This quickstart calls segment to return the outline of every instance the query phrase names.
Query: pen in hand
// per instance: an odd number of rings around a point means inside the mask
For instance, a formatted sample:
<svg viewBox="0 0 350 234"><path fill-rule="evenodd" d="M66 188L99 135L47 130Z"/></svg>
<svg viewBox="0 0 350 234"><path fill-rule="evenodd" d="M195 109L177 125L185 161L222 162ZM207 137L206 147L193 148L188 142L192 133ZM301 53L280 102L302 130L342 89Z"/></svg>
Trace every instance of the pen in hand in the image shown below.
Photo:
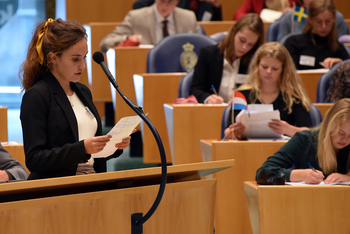
<svg viewBox="0 0 350 234"><path fill-rule="evenodd" d="M212 85L211 84L211 89L215 95L218 95L214 86Z"/></svg>
<svg viewBox="0 0 350 234"><path fill-rule="evenodd" d="M308 161L308 164L311 170L312 169L315 173L323 175L322 176L322 178L324 178L324 174L320 171L317 171Z"/></svg>
<svg viewBox="0 0 350 234"><path fill-rule="evenodd" d="M316 169L308 162L308 165L310 168L311 169L315 172L317 173Z"/></svg>

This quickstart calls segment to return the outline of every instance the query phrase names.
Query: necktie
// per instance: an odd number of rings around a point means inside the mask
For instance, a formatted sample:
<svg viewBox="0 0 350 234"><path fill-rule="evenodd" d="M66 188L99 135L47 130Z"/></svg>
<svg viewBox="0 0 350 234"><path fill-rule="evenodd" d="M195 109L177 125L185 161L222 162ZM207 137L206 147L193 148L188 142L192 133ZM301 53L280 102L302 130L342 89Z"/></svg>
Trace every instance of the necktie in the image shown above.
<svg viewBox="0 0 350 234"><path fill-rule="evenodd" d="M161 23L163 23L163 38L169 35L168 29L167 26L168 21L166 20L165 20Z"/></svg>

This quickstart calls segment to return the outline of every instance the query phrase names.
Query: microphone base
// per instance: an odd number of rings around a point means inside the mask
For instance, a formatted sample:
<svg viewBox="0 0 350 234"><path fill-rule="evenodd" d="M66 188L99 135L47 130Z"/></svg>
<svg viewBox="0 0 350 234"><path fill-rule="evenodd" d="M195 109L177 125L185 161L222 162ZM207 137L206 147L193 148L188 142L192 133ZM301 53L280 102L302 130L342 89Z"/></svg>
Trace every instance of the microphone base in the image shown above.
<svg viewBox="0 0 350 234"><path fill-rule="evenodd" d="M136 227L135 223L141 219L143 214L144 213L133 213L131 216L131 234L143 234L143 224L139 225L141 226Z"/></svg>

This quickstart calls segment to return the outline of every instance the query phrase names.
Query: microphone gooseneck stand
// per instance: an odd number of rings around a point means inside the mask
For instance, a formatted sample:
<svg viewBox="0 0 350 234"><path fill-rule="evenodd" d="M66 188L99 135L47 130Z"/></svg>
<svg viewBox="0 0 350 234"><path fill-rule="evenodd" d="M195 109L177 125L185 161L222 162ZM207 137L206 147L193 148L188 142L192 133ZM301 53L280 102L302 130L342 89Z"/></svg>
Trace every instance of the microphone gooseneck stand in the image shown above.
<svg viewBox="0 0 350 234"><path fill-rule="evenodd" d="M158 193L156 198L152 206L145 216L142 217L142 213L135 213L131 215L131 228L132 226L131 234L142 234L143 230L142 226L153 214L159 205L165 190L167 175L167 168L166 157L163 144L159 135L156 129L153 124L149 119L144 113L141 107L137 106L121 92L115 80L104 62L104 58L102 52L96 51L93 56L94 61L100 65L104 71L112 85L123 99L136 114L140 116L143 121L147 124L154 136L157 143L160 154L161 160L161 164L162 172L160 185Z"/></svg>

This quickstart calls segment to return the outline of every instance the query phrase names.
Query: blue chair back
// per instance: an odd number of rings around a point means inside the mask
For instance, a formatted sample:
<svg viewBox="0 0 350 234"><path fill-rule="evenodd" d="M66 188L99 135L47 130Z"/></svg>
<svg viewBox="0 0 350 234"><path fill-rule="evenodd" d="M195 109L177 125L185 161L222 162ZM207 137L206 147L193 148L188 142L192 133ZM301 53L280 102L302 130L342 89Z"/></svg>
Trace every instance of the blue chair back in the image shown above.
<svg viewBox="0 0 350 234"><path fill-rule="evenodd" d="M190 94L190 89L192 81L194 70L195 69L191 69L189 72L180 79L178 90L178 98L182 98L180 97L187 98Z"/></svg>
<svg viewBox="0 0 350 234"><path fill-rule="evenodd" d="M150 73L177 72L187 72L194 67L197 61L200 49L203 47L211 45L216 45L217 43L215 40L207 36L201 34L191 33L179 33L168 36L164 38L148 52L147 59L147 72Z"/></svg>
<svg viewBox="0 0 350 234"><path fill-rule="evenodd" d="M324 103L326 99L327 95L327 92L330 86L330 80L334 72L337 68L342 62L335 65L326 73L320 76L319 80L318 81L316 93L316 102L319 103ZM346 62L350 61L350 59L346 60L342 61L344 62Z"/></svg>
<svg viewBox="0 0 350 234"><path fill-rule="evenodd" d="M279 30L280 20L276 20L275 22L269 24L269 25L266 32L266 42L278 41L277 40Z"/></svg>
<svg viewBox="0 0 350 234"><path fill-rule="evenodd" d="M312 103L311 106L311 110L309 112L311 119L312 123L312 127L317 127L318 125L322 123L322 115L318 107L313 105Z"/></svg>
<svg viewBox="0 0 350 234"><path fill-rule="evenodd" d="M227 126L229 118L230 118L230 111L232 107L232 105L231 104L226 107L225 108L223 112L221 123L221 138L222 140L225 136L224 132Z"/></svg>

